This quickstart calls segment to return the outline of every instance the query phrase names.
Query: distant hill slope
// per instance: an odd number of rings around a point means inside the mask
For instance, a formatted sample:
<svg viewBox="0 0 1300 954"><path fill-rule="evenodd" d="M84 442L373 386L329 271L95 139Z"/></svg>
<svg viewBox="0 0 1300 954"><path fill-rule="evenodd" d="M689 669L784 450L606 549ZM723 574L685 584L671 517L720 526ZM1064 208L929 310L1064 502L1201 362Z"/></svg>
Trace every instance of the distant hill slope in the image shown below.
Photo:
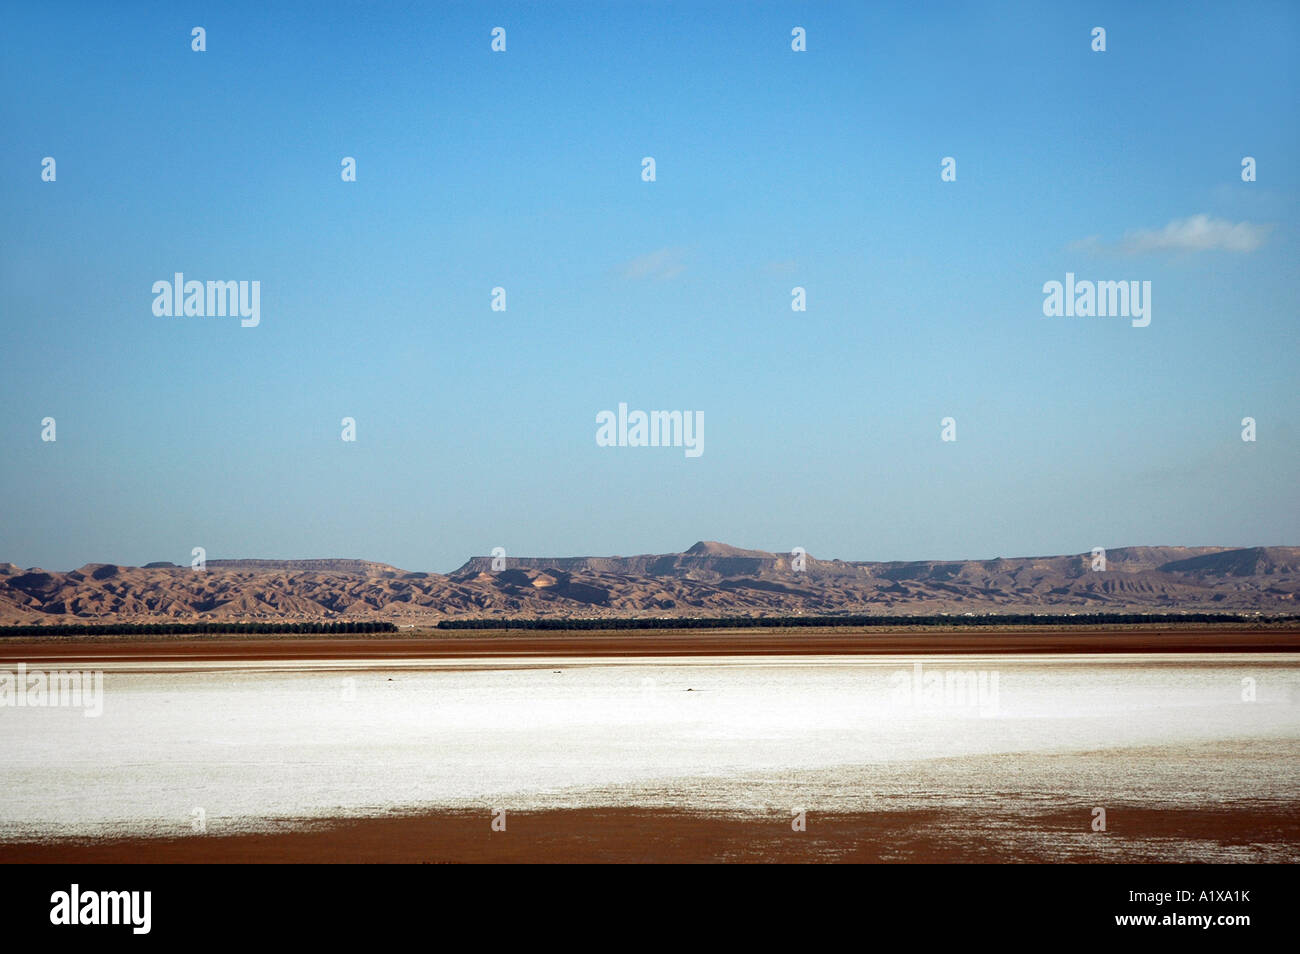
<svg viewBox="0 0 1300 954"><path fill-rule="evenodd" d="M853 562L805 557L803 571L796 570L792 554L748 550L703 540L683 552L622 557L507 558L505 570L493 572L491 557L474 557L451 574L413 572L363 560L208 560L204 572L166 564L142 568L100 563L62 573L0 564L0 623L380 619L406 624L433 623L443 618L780 615L845 613L1132 612L1300 612L1300 547L1130 547L1107 550L1105 572L1093 572L1091 554L962 561Z"/></svg>

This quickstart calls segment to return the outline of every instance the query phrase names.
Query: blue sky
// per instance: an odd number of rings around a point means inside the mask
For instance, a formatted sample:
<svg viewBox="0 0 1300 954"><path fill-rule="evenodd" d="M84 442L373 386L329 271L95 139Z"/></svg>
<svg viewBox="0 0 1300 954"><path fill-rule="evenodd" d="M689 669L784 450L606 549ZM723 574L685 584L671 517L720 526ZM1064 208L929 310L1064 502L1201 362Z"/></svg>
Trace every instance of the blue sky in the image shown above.
<svg viewBox="0 0 1300 954"><path fill-rule="evenodd" d="M441 572L499 545L515 556L679 551L699 539L848 559L975 558L1086 551L1094 546L1300 544L1297 188L1300 14L1295 4L591 4L24 5L5 14L0 113L0 402L0 560L61 570L91 562L187 561L194 545L217 557L359 557ZM618 406L703 411L706 453L689 460L679 448L597 447L595 414ZM1070 271L1082 279L1151 281L1153 321L1042 317L1043 284ZM151 285L180 271L197 280L260 280L262 320L154 317ZM1244 223L1250 250L1226 247L1214 230ZM357 158L357 182L340 181L341 157ZM1257 158L1258 181L1241 182L1241 157ZM940 182L942 157L957 159L957 182ZM492 27L506 27L507 52L490 51ZM1242 417L1257 418L1258 441L1240 440ZM939 440L943 417L957 418L957 442ZM790 51L792 27L807 29L807 52ZM790 310L793 286L807 288L807 312ZM489 309L492 287L507 288L507 311ZM207 29L207 51L190 50L191 27ZM1164 248L1144 248L1142 236L1169 228ZM342 417L357 419L357 442L340 440ZM1107 29L1107 52L1091 51L1093 26ZM657 181L641 181L641 157L655 157ZM57 442L40 440L43 417L57 419ZM57 159L57 181L40 180L44 156ZM1208 238L1184 224L1205 215Z"/></svg>

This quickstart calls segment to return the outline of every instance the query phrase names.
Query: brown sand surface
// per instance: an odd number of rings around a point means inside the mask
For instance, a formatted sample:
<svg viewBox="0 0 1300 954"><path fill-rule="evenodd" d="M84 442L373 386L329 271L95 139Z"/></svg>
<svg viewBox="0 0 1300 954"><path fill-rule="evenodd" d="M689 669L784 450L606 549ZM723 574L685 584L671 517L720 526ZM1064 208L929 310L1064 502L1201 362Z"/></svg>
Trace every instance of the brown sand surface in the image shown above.
<svg viewBox="0 0 1300 954"><path fill-rule="evenodd" d="M361 637L306 638L298 637L179 636L144 639L133 637L28 637L0 639L0 661L68 660L175 661L256 661L261 660L462 658L583 656L604 657L665 656L916 654L997 653L1008 654L1087 653L1300 652L1300 626L1259 627L1189 626L1185 627L1006 629L912 632L865 630L835 631L685 631L560 632L543 635L513 631L488 635Z"/></svg>
<svg viewBox="0 0 1300 954"><path fill-rule="evenodd" d="M67 840L0 845L0 863L499 863L578 862L624 863L801 862L964 863L1166 863L1172 861L1296 862L1300 837L1300 803L1292 803L1286 812L1253 807L1167 810L1137 807L1111 809L1107 832L1091 832L1087 806L1019 816L1014 830L982 823L978 813L944 810L808 814L806 832L792 831L790 815L723 815L657 808L588 808L509 813L505 832L492 832L490 812L448 811L428 814L300 823L276 832L84 841Z"/></svg>

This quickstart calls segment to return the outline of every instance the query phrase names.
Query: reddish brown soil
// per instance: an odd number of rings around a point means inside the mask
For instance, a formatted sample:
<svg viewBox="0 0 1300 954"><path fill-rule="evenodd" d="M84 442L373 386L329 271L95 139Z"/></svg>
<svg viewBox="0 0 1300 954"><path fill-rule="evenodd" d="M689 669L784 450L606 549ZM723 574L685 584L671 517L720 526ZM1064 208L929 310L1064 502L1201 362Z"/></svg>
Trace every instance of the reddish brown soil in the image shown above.
<svg viewBox="0 0 1300 954"><path fill-rule="evenodd" d="M304 638L167 637L145 640L129 637L0 639L0 661L70 660L173 661L252 661L257 660L462 658L584 656L823 655L840 654L1091 653L1300 652L1300 627L1270 628L1187 627L1175 628L1082 630L1078 629L1002 630L947 632L848 631L778 632L732 631L520 634L449 636Z"/></svg>

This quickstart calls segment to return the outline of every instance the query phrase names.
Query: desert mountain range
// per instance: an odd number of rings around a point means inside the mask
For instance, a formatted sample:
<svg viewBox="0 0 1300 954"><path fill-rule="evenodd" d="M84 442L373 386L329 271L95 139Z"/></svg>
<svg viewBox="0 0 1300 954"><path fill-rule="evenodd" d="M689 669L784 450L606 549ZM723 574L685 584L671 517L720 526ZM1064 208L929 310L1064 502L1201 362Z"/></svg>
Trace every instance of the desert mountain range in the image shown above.
<svg viewBox="0 0 1300 954"><path fill-rule="evenodd" d="M158 563L138 567L94 563L63 573L0 564L0 624L106 622L376 619L407 625L431 624L447 618L780 615L854 613L1138 612L1203 611L1281 613L1300 612L1300 547L1130 547L1107 550L1105 571L1093 571L1091 554L959 561L853 562L806 557L805 569L796 572L790 555L742 549L714 542L701 542L680 553L623 557L508 558L505 570L493 571L491 557L474 557L450 574L412 572L363 560L208 560L204 571Z"/></svg>

